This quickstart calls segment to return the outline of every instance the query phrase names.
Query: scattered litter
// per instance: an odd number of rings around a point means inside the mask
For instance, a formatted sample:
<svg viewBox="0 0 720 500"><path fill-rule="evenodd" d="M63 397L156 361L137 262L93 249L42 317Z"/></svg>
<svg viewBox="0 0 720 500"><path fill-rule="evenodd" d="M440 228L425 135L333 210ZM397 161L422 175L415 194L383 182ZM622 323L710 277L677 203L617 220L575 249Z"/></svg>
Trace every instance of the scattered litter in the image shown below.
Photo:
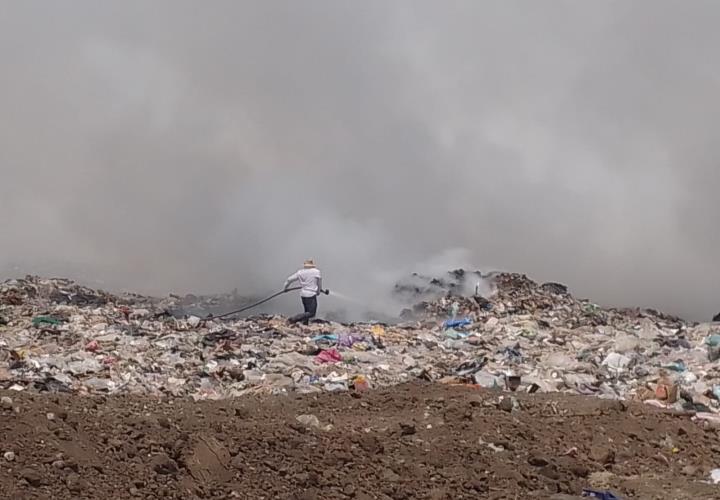
<svg viewBox="0 0 720 500"><path fill-rule="evenodd" d="M482 371L478 371L473 375L473 379L476 384L482 387L490 389L496 389L500 387L500 379L493 374Z"/></svg>
<svg viewBox="0 0 720 500"><path fill-rule="evenodd" d="M598 499L603 500L620 500L620 498L608 491L599 491L587 489L583 489L582 497L589 497Z"/></svg>
<svg viewBox="0 0 720 500"><path fill-rule="evenodd" d="M712 334L714 335L710 335L706 338L705 343L709 346L715 347L720 346L720 334Z"/></svg>
<svg viewBox="0 0 720 500"><path fill-rule="evenodd" d="M471 325L473 323L471 319L467 318L459 319L448 320L443 323L443 328L447 329L454 328L460 328Z"/></svg>
<svg viewBox="0 0 720 500"><path fill-rule="evenodd" d="M342 361L342 357L340 353L335 349L328 349L322 351L316 356L315 361L318 363L336 363Z"/></svg>
<svg viewBox="0 0 720 500"><path fill-rule="evenodd" d="M515 392L519 387L521 383L521 377L517 375L506 375L505 380L506 384L506 388L512 392Z"/></svg>
<svg viewBox="0 0 720 500"><path fill-rule="evenodd" d="M397 322L344 324L334 321L316 321L307 326L289 324L282 318L268 314L243 318L203 319L253 302L255 298L241 298L236 295L146 297L135 294L113 294L84 287L69 280L29 276L0 283L3 324L3 348L0 352L0 388L18 391L67 392L114 394L123 392L211 399L231 398L246 394L333 391L361 392L413 380L471 385L504 392L569 392L616 399L632 398L665 408L696 411L698 420L720 419L720 374L713 361L720 358L720 323L695 324L653 311L603 308L572 296L564 285L553 283L540 285L521 274L499 273L488 275L457 270L436 278L414 275L410 283L399 282L393 293L408 306ZM472 290L480 280L487 284L488 296L458 294L459 290Z"/></svg>
<svg viewBox="0 0 720 500"><path fill-rule="evenodd" d="M711 480L713 484L720 484L720 469L713 469L710 473L710 480Z"/></svg>
<svg viewBox="0 0 720 500"><path fill-rule="evenodd" d="M684 372L688 369L687 368L685 364L682 360L679 360L672 363L663 366L663 368L673 371L678 372Z"/></svg>
<svg viewBox="0 0 720 500"><path fill-rule="evenodd" d="M50 325L52 326L59 325L62 323L59 319L49 316L38 316L32 319L32 326Z"/></svg>
<svg viewBox="0 0 720 500"><path fill-rule="evenodd" d="M618 372L625 370L630 364L631 360L630 358L621 354L612 352L603 360L602 365L613 371Z"/></svg>
<svg viewBox="0 0 720 500"><path fill-rule="evenodd" d="M369 385L367 379L361 375L357 375L353 380L353 387L355 391L360 392L364 392L369 389Z"/></svg>
<svg viewBox="0 0 720 500"><path fill-rule="evenodd" d="M91 352L97 352L100 348L99 344L96 339L91 341L85 346L85 350Z"/></svg>
<svg viewBox="0 0 720 500"><path fill-rule="evenodd" d="M314 342L330 342L334 343L338 341L338 336L333 334L321 334L323 335L318 335L310 339Z"/></svg>

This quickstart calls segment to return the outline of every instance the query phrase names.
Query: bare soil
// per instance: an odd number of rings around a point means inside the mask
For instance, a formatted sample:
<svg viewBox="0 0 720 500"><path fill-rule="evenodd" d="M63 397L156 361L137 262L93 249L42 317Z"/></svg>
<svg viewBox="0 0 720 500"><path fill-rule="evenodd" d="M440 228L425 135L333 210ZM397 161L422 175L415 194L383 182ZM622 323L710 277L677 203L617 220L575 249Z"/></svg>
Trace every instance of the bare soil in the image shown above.
<svg viewBox="0 0 720 500"><path fill-rule="evenodd" d="M491 498L496 499L577 499L584 488L609 490L621 498L656 499L720 499L720 487L708 484L710 470L720 465L717 430L682 415L666 413L651 407L590 398L555 395L510 395L464 386L410 384L371 392L238 399L213 402L119 396L106 398L2 392L13 400L0 406L0 497L17 499L226 498L261 499L435 499Z"/></svg>

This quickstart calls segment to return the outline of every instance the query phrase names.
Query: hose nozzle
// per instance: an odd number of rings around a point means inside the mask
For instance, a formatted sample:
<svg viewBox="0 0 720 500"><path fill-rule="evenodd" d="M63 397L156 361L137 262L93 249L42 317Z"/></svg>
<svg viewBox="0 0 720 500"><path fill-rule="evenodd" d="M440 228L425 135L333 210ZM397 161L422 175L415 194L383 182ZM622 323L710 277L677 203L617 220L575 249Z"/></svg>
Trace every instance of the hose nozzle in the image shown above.
<svg viewBox="0 0 720 500"><path fill-rule="evenodd" d="M321 290L321 293L325 293L323 294L328 295L330 294L330 290L328 289L324 289L326 290Z"/></svg>

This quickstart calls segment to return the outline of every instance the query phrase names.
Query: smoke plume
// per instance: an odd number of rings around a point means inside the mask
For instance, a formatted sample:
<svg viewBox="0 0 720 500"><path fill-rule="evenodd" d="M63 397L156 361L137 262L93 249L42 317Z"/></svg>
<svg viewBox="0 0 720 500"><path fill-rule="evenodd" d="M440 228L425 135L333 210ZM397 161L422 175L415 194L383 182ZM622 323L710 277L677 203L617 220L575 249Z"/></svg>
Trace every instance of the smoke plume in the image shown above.
<svg viewBox="0 0 720 500"><path fill-rule="evenodd" d="M589 2L555 1L417 1L198 2L175 0L106 2L25 0L0 4L0 175L0 270L4 276L33 272L74 277L109 288L151 292L213 292L235 288L251 294L277 289L305 258L314 257L324 272L326 284L365 303L379 303L395 277L430 262L526 272L537 279L566 282L573 292L604 304L651 306L693 318L708 318L720 309L717 223L720 145L716 137L720 119L718 2L654 0Z"/></svg>

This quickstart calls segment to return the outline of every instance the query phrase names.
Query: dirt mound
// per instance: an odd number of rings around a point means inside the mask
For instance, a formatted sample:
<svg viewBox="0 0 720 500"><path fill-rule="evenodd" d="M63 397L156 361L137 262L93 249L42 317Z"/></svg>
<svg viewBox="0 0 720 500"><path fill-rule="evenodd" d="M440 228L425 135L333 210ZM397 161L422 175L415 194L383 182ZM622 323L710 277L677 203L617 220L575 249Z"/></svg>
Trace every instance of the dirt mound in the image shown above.
<svg viewBox="0 0 720 500"><path fill-rule="evenodd" d="M672 414L641 405L565 395L511 395L469 387L411 384L367 393L235 399L215 402L195 402L177 399L163 401L135 396L91 397L5 393L0 412L0 497L5 498L149 498L353 499L574 498L585 488L609 489L622 498L707 499L720 497L720 487L703 483L718 463L712 457L718 450L716 430L685 415Z"/></svg>

